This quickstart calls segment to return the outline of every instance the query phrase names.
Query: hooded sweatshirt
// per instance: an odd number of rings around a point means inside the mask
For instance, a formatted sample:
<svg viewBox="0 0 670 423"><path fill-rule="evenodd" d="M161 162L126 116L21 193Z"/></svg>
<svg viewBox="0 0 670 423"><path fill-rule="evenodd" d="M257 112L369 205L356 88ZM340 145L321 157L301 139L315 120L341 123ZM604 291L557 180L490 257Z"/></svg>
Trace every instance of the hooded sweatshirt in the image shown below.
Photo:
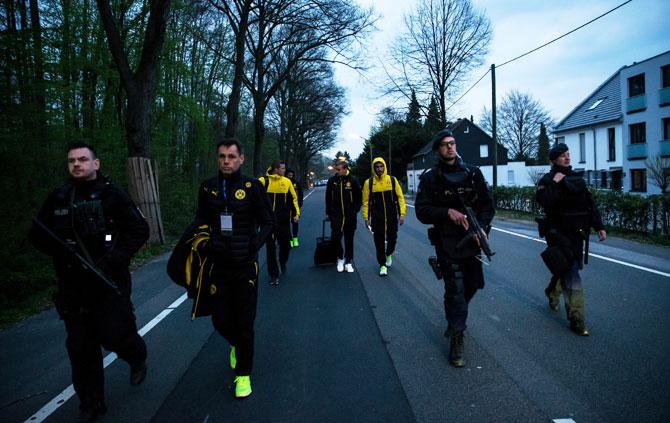
<svg viewBox="0 0 670 423"><path fill-rule="evenodd" d="M265 176L260 177L259 180L265 188L277 220L277 224L288 224L291 216L300 216L300 208L298 204L297 195L293 187L291 180L281 175L270 173L268 171Z"/></svg>
<svg viewBox="0 0 670 423"><path fill-rule="evenodd" d="M362 192L362 213L364 220L371 219L373 228L383 228L385 231L393 227L397 228L397 215L404 216L406 211L405 203L402 190L397 180L393 181L394 177L387 174L387 167L385 161L380 157L376 157L372 163L372 177L365 180ZM375 163L382 163L384 167L382 175L378 176L374 170Z"/></svg>

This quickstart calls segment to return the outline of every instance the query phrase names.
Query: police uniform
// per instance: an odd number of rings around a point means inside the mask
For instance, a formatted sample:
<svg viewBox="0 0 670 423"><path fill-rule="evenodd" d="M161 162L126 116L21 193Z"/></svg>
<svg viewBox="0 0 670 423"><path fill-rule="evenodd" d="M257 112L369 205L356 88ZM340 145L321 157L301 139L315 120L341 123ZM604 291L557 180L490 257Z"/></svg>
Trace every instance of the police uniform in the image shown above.
<svg viewBox="0 0 670 423"><path fill-rule="evenodd" d="M264 185L270 203L276 220L276 227L272 236L268 241L266 245L268 272L272 282L276 283L280 269L284 271L289 257L290 249L291 216L300 216L300 209L296 193L293 187L291 180L281 175L267 173L264 177L259 178L260 183ZM279 244L279 267L277 264L277 256L276 245Z"/></svg>
<svg viewBox="0 0 670 423"><path fill-rule="evenodd" d="M258 267L257 257L259 250L273 230L275 222L271 207L260 181L245 176L238 172L226 178L219 171L218 175L203 182L199 189L196 225L208 225L211 229L211 235L206 250L207 256L214 260L211 290L211 303L212 321L215 328L236 350L237 364L235 368L236 375L243 376L250 375L253 363L254 333L254 322L256 314Z"/></svg>
<svg viewBox="0 0 670 423"><path fill-rule="evenodd" d="M354 255L354 245L353 243L354 235L357 225L357 215L362 203L362 197L360 185L357 179L347 170L345 176L334 175L328 179L326 191L326 214L329 216L331 224L331 235L337 249L337 255L339 259L344 258L345 263L351 263ZM341 241L344 236L345 248L343 250Z"/></svg>
<svg viewBox="0 0 670 423"><path fill-rule="evenodd" d="M365 221L370 220L371 228L373 232L378 264L382 267L386 265L386 256L390 256L395 249L398 229L398 216L405 216L406 208L402 189L395 177L388 175L385 161L380 156L373 160L372 166L373 170L373 176L365 181L362 190L362 216ZM384 167L382 175L378 176L374 171L375 163L382 163ZM386 248L384 243L386 240Z"/></svg>
<svg viewBox="0 0 670 423"><path fill-rule="evenodd" d="M56 308L66 327L67 335L66 344L72 367L73 386L81 402L80 409L95 414L104 412L104 378L101 346L117 355L131 365L131 372L145 366L146 348L143 339L138 335L131 300L131 276L128 268L131 258L145 243L149 236L149 227L141 214L125 191L100 174L92 181L71 181L50 194L38 213L37 219L80 254L92 262L118 286L119 294L94 275L37 225L33 225L28 237L35 247L52 257L58 281L58 289L54 297Z"/></svg>
<svg viewBox="0 0 670 423"><path fill-rule="evenodd" d="M588 335L584 321L584 302L582 281L579 272L583 267L584 258L583 254L584 244L591 227L598 231L605 228L581 173L574 172L570 167L562 167L554 164L550 172L544 175L538 183L536 194L537 201L543 208L546 215L546 239L548 247L559 247L559 251L569 264L568 268L560 274L555 274L546 292L557 310L561 291L565 299L565 309L572 330L583 335ZM553 160L568 147L564 144L560 144L552 149ZM558 171L566 176L559 182L552 180Z"/></svg>

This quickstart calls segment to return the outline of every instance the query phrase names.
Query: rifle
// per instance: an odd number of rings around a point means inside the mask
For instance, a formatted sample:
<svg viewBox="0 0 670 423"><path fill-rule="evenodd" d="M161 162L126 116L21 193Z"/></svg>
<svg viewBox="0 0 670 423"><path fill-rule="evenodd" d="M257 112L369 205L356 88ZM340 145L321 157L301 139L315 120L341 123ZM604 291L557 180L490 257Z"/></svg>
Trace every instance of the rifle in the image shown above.
<svg viewBox="0 0 670 423"><path fill-rule="evenodd" d="M37 225L72 256L76 258L86 270L89 270L117 294L121 296L121 292L117 284L104 274L95 266L54 233L44 224L36 218L32 218L33 222Z"/></svg>
<svg viewBox="0 0 670 423"><path fill-rule="evenodd" d="M477 220L476 215L472 209L464 203L461 197L461 201L464 208L469 227L466 236L456 245L456 249L462 248L465 243L475 236L478 236L480 249L483 251L489 262L491 262L491 258L495 253L491 249L486 238L485 233Z"/></svg>

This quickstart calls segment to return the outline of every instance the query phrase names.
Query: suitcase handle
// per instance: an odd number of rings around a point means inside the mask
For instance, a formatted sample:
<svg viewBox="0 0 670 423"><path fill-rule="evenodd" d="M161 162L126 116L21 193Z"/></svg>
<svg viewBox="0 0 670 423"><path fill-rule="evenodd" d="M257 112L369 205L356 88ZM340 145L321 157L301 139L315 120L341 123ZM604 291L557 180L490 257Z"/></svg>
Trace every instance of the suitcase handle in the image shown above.
<svg viewBox="0 0 670 423"><path fill-rule="evenodd" d="M325 238L325 227L327 219L323 219L322 224L322 237Z"/></svg>

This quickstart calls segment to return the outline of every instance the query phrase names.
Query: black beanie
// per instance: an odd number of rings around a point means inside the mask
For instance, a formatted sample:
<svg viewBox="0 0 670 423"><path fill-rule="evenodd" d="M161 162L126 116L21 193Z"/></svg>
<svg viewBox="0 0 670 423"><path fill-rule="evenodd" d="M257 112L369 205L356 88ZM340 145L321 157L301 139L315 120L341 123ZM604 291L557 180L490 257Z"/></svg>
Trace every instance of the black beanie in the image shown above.
<svg viewBox="0 0 670 423"><path fill-rule="evenodd" d="M549 159L553 161L554 160L558 158L561 154L569 150L567 145L564 143L558 143L550 149L549 154Z"/></svg>
<svg viewBox="0 0 670 423"><path fill-rule="evenodd" d="M431 138L432 148L433 152L439 148L439 144L442 139L446 137L454 137L454 136L451 130L447 128L446 128L439 131Z"/></svg>

